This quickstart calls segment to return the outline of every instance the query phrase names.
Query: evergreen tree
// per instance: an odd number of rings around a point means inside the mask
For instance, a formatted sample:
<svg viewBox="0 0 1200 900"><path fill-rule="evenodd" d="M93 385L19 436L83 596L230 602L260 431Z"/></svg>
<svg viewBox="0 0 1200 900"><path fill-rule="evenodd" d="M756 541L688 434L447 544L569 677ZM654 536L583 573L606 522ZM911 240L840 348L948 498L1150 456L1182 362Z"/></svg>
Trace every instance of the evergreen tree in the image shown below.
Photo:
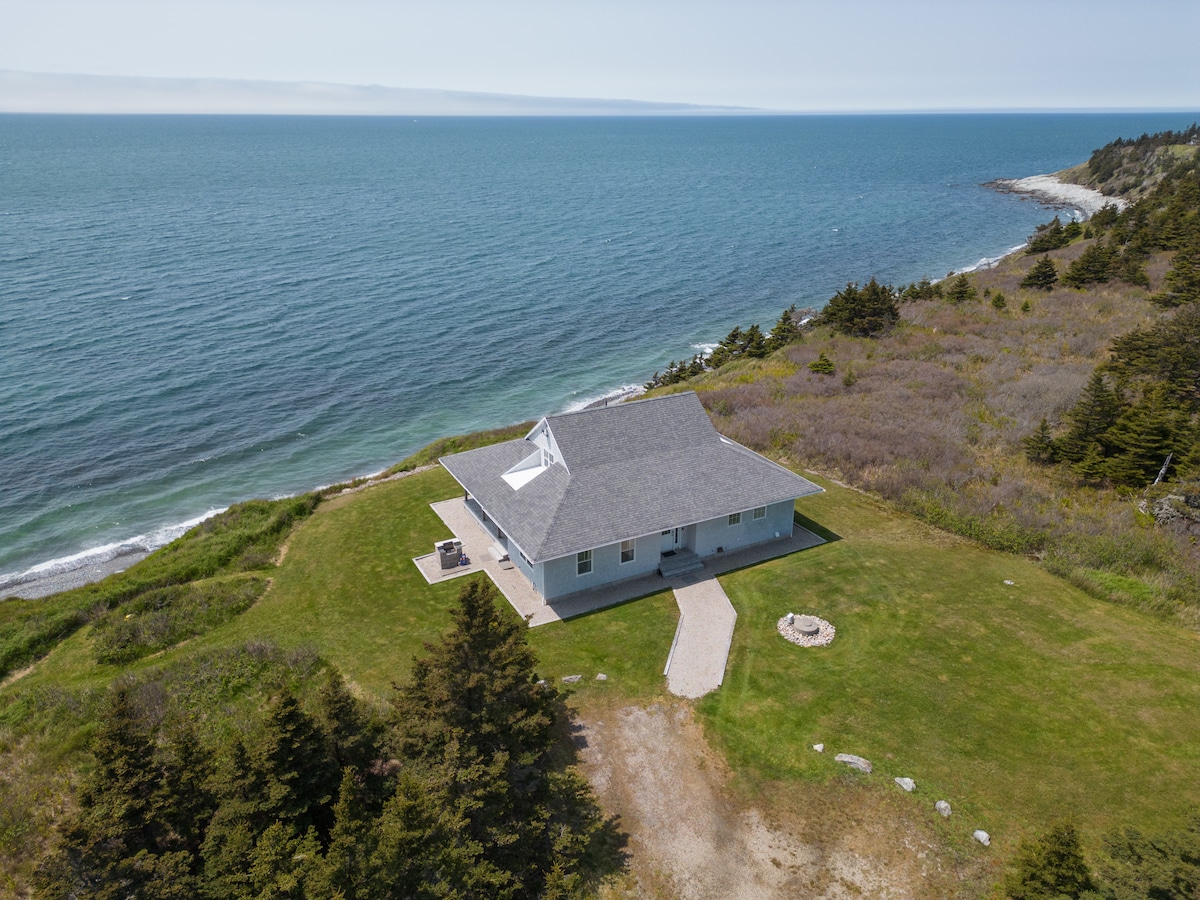
<svg viewBox="0 0 1200 900"><path fill-rule="evenodd" d="M1062 278L1063 283L1073 288L1081 288L1091 283L1103 283L1109 281L1116 269L1117 261L1117 254L1111 247L1101 242L1097 241L1085 249L1077 259L1073 261Z"/></svg>
<svg viewBox="0 0 1200 900"><path fill-rule="evenodd" d="M1094 889L1095 885L1083 855L1075 827L1068 823L1061 823L1051 827L1045 834L1036 840L1022 842L1015 855L1004 880L1005 896L1013 900L1064 900L1068 898L1081 898Z"/></svg>
<svg viewBox="0 0 1200 900"><path fill-rule="evenodd" d="M322 839L327 837L332 821L333 788L339 771L330 754L326 736L311 717L305 713L292 693L285 693L272 702L252 759L264 786L259 814L266 825L280 820L294 827L296 835L302 835L312 826Z"/></svg>
<svg viewBox="0 0 1200 900"><path fill-rule="evenodd" d="M327 850L320 862L307 876L306 883L309 895L316 897L329 897L340 896L345 900L355 900L374 896L367 890L371 875L369 862L377 843L378 825L363 807L358 775L354 768L348 766L344 771L334 812L334 822Z"/></svg>
<svg viewBox="0 0 1200 900"><path fill-rule="evenodd" d="M557 765L552 758L561 703L557 690L537 681L534 656L525 638L525 624L498 609L490 581L476 579L460 592L453 630L437 646L427 646L428 655L414 664L410 682L396 694L397 753L417 766L427 791L445 798L444 808L463 823L457 838L466 846L480 848L471 876L488 885L488 896L537 897L556 862L575 870L582 861L556 852L563 832L590 828L595 821L555 795ZM589 794L578 799L591 808Z"/></svg>
<svg viewBox="0 0 1200 900"><path fill-rule="evenodd" d="M1190 242L1180 247L1175 253L1171 269L1166 275L1167 289L1153 298L1160 305L1172 307L1200 301L1200 236L1194 236Z"/></svg>
<svg viewBox="0 0 1200 900"><path fill-rule="evenodd" d="M1165 385L1156 385L1150 389L1140 401L1131 405L1107 432L1106 439L1111 448L1112 455L1105 461L1104 474L1116 483L1132 486L1145 486L1153 481L1169 453L1183 450L1177 443L1178 435L1186 432L1186 425L1181 422L1181 414L1168 400Z"/></svg>
<svg viewBox="0 0 1200 900"><path fill-rule="evenodd" d="M783 347L801 340L803 335L797 319L799 314L794 303L783 312L767 338L767 349L772 352Z"/></svg>
<svg viewBox="0 0 1200 900"><path fill-rule="evenodd" d="M1020 283L1020 288L1038 289L1050 291L1058 280L1058 272L1054 260L1047 256L1043 256L1035 264Z"/></svg>
<svg viewBox="0 0 1200 900"><path fill-rule="evenodd" d="M1037 228L1034 235L1030 239L1026 248L1026 254L1031 255L1061 248L1069 242L1070 238L1066 232L1059 217L1055 216L1051 222Z"/></svg>
<svg viewBox="0 0 1200 900"><path fill-rule="evenodd" d="M911 283L900 292L899 299L903 302L911 302L919 300L925 300L942 299L943 295L941 285L932 282L926 275L920 281Z"/></svg>
<svg viewBox="0 0 1200 900"><path fill-rule="evenodd" d="M358 896L391 900L436 900L447 897L484 900L514 896L515 888L512 877L483 858L483 846L472 838L468 821L440 795L430 790L431 785L418 780L410 770L400 774L394 795L388 800L377 823L371 851L366 864L367 879Z"/></svg>
<svg viewBox="0 0 1200 900"><path fill-rule="evenodd" d="M1135 384L1165 385L1172 402L1190 414L1200 413L1200 304L1190 304L1181 308L1171 316L1145 329L1138 329L1114 341L1109 361L1102 368L1120 382Z"/></svg>
<svg viewBox="0 0 1200 900"><path fill-rule="evenodd" d="M62 828L62 843L44 862L35 878L41 894L48 897L73 897L117 900L129 896L171 896L176 882L185 895L190 889L192 855L180 851L161 853L167 836L165 823L156 816L162 792L153 735L136 719L127 688L118 686L91 745L96 765L86 778L79 795L79 810Z"/></svg>
<svg viewBox="0 0 1200 900"><path fill-rule="evenodd" d="M991 298L991 306L997 310L1004 310L1007 306L1006 298L1002 292L997 291L995 295Z"/></svg>
<svg viewBox="0 0 1200 900"><path fill-rule="evenodd" d="M1057 443L1059 458L1072 463L1080 463L1095 449L1101 460L1105 454L1099 446L1108 430L1115 424L1122 410L1122 402L1117 392L1110 389L1103 375L1097 370L1091 377L1080 398L1067 416L1069 426L1068 430Z"/></svg>
<svg viewBox="0 0 1200 900"><path fill-rule="evenodd" d="M946 299L956 305L976 300L978 294L965 273L952 280L945 292Z"/></svg>
<svg viewBox="0 0 1200 900"><path fill-rule="evenodd" d="M747 331L742 349L742 353L751 358L763 358L768 354L769 350L766 340L758 324L753 324Z"/></svg>
<svg viewBox="0 0 1200 900"><path fill-rule="evenodd" d="M830 375L834 374L835 370L834 364L822 350L817 359L808 364L809 370L817 374Z"/></svg>
<svg viewBox="0 0 1200 900"><path fill-rule="evenodd" d="M1032 311L1032 305L1028 298L1024 299L1020 308L1022 313L1028 313Z"/></svg>
<svg viewBox="0 0 1200 900"><path fill-rule="evenodd" d="M1047 420L1043 416L1037 429L1031 434L1021 440L1028 460L1035 463L1044 464L1055 462L1058 457L1057 447Z"/></svg>
<svg viewBox="0 0 1200 900"><path fill-rule="evenodd" d="M1102 896L1109 900L1142 900L1147 897L1156 900L1192 900L1200 895L1200 815L1192 813L1184 827L1169 829L1154 835L1146 835L1135 829L1129 828L1106 835L1104 842L1106 854L1098 867L1103 883Z"/></svg>
<svg viewBox="0 0 1200 900"><path fill-rule="evenodd" d="M829 300L820 317L820 323L832 326L835 330L848 335L863 337L877 337L890 331L899 320L898 294L891 285L883 285L873 278L861 289L857 283L849 283Z"/></svg>
<svg viewBox="0 0 1200 900"><path fill-rule="evenodd" d="M161 779L155 794L156 815L166 832L160 843L163 848L181 851L188 856L191 875L199 876L200 852L206 827L215 811L216 799L210 788L213 766L212 755L200 741L194 729L187 725L180 725L169 735L161 752Z"/></svg>
<svg viewBox="0 0 1200 900"><path fill-rule="evenodd" d="M340 771L350 767L361 773L369 771L380 755L378 727L364 713L359 703L346 688L342 675L331 666L326 672L324 681L317 695L316 718L320 728L327 735L329 756Z"/></svg>
<svg viewBox="0 0 1200 900"><path fill-rule="evenodd" d="M320 848L314 828L299 834L294 824L276 820L260 835L249 858L249 896L259 900L305 900L309 895L306 890L306 884L311 876L321 868Z"/></svg>
<svg viewBox="0 0 1200 900"><path fill-rule="evenodd" d="M204 896L217 900L250 896L251 886L249 871L254 847L258 837L271 822L262 810L262 798L266 791L265 777L252 764L249 752L240 737L235 737L212 780L213 790L218 799L218 806L206 829L201 851L203 866L201 881Z"/></svg>

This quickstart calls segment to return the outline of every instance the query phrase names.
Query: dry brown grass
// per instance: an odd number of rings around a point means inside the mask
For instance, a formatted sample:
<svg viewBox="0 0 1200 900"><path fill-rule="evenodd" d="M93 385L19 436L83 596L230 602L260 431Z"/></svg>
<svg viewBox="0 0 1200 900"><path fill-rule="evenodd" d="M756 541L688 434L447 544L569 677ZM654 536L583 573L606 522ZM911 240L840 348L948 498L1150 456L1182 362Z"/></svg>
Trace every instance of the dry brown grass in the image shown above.
<svg viewBox="0 0 1200 900"><path fill-rule="evenodd" d="M1054 570L1092 591L1120 601L1172 611L1199 604L1200 552L1190 539L1153 529L1129 492L1089 489L1065 473L1027 463L1020 442L1045 417L1052 425L1061 422L1095 367L1105 360L1112 340L1165 314L1146 299L1161 288L1169 263L1162 254L1148 261L1149 289L1113 282L1082 291L1060 287L1046 293L1018 287L1035 258L1015 255L972 277L980 300L958 306L937 299L904 305L902 326L879 340L853 338L820 330L752 367L736 364L676 389L696 388L720 430L748 446L785 457L870 491L1000 547L1036 548ZM1091 574L1094 570L1136 579L1146 591L1118 589ZM1085 247L1078 243L1051 253L1062 271ZM815 374L807 368L822 352L836 364L834 375ZM996 310L984 293L1004 292L1007 308Z"/></svg>

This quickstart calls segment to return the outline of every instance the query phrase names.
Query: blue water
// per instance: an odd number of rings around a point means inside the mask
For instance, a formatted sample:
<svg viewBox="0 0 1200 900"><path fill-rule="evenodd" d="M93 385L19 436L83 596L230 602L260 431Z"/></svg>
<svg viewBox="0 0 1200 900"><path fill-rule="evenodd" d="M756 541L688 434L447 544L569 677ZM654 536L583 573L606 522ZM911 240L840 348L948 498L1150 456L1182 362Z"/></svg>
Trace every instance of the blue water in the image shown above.
<svg viewBox="0 0 1200 900"><path fill-rule="evenodd" d="M819 305L849 279L938 277L1010 250L1051 214L1033 202L981 188L981 182L1062 170L1113 138L1188 126L1195 115L994 115L664 119L414 119L0 116L0 574L112 547L160 544L184 522L244 498L292 493L382 469L438 436L508 423L568 408L645 378L741 323L771 324L788 304Z"/></svg>

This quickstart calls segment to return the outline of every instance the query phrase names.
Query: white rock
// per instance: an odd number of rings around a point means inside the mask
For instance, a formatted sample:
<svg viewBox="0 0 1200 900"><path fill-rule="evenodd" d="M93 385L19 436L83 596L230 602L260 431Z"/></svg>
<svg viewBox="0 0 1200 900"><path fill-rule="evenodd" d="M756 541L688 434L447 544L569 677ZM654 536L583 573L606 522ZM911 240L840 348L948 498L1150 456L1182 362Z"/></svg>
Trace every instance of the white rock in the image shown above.
<svg viewBox="0 0 1200 900"><path fill-rule="evenodd" d="M813 744L812 747L813 750L819 753L824 753L824 743Z"/></svg>
<svg viewBox="0 0 1200 900"><path fill-rule="evenodd" d="M912 778L904 777L898 777L894 779L895 783L907 792L912 792L915 788L915 783Z"/></svg>
<svg viewBox="0 0 1200 900"><path fill-rule="evenodd" d="M568 683L576 683L582 680L582 675L574 675L570 676L567 676L562 679L563 682Z"/></svg>
<svg viewBox="0 0 1200 900"><path fill-rule="evenodd" d="M835 756L835 760L842 763L870 775L872 771L872 764L866 759L856 755L842 753Z"/></svg>
<svg viewBox="0 0 1200 900"><path fill-rule="evenodd" d="M990 846L990 836L986 831L980 830L973 831L973 837L978 841L985 846Z"/></svg>
<svg viewBox="0 0 1200 900"><path fill-rule="evenodd" d="M600 673L596 675L595 680L600 681L608 681L608 677L605 673Z"/></svg>
<svg viewBox="0 0 1200 900"><path fill-rule="evenodd" d="M951 807L947 800L938 800L935 805L935 810L944 817L949 817L951 814Z"/></svg>
<svg viewBox="0 0 1200 900"><path fill-rule="evenodd" d="M1015 582L1011 580L1005 579L1003 584L1011 586L1015 584Z"/></svg>

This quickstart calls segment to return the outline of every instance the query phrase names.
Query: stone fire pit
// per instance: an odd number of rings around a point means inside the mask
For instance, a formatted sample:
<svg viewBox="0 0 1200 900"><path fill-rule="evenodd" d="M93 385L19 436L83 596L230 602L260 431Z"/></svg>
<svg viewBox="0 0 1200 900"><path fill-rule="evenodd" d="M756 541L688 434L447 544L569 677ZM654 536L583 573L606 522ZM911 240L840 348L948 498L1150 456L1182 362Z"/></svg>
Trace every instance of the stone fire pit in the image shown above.
<svg viewBox="0 0 1200 900"><path fill-rule="evenodd" d="M777 631L788 641L799 646L809 647L824 646L832 642L836 634L836 630L832 624L816 616L788 613L777 622Z"/></svg>

